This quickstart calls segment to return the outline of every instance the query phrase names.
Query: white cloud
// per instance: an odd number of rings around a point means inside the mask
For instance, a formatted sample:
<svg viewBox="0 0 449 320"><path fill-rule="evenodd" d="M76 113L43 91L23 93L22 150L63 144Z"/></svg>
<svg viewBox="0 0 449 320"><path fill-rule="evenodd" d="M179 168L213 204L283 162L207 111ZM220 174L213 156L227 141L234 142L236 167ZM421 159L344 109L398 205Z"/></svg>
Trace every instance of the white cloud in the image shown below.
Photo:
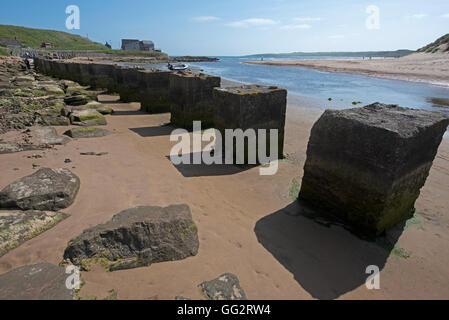
<svg viewBox="0 0 449 320"><path fill-rule="evenodd" d="M311 27L311 25L307 24L299 24L295 25L285 25L281 27L281 29L286 30L304 29L310 29Z"/></svg>
<svg viewBox="0 0 449 320"><path fill-rule="evenodd" d="M416 14L410 15L410 18L417 19L422 19L428 17L428 14L420 13L418 14Z"/></svg>
<svg viewBox="0 0 449 320"><path fill-rule="evenodd" d="M346 37L343 35L333 35L328 37L331 39L342 39Z"/></svg>
<svg viewBox="0 0 449 320"><path fill-rule="evenodd" d="M449 13L447 14L445 14L440 17L446 18L449 18Z"/></svg>
<svg viewBox="0 0 449 320"><path fill-rule="evenodd" d="M247 19L233 22L226 24L226 26L235 27L241 27L260 26L268 26L275 25L279 22L269 19L255 18L249 18L251 19Z"/></svg>
<svg viewBox="0 0 449 320"><path fill-rule="evenodd" d="M220 18L213 16L200 16L192 18L192 20L196 21L197 22L207 22L220 20Z"/></svg>
<svg viewBox="0 0 449 320"><path fill-rule="evenodd" d="M292 19L297 22L314 22L321 21L322 19L318 17L299 17Z"/></svg>

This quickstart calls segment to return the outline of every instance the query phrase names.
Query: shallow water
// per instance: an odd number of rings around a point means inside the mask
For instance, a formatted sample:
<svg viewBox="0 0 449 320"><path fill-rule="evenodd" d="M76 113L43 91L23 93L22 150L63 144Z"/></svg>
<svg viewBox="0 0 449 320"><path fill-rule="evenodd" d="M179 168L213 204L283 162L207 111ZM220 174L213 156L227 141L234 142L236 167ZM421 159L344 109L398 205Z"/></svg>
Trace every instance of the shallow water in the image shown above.
<svg viewBox="0 0 449 320"><path fill-rule="evenodd" d="M432 103L431 98L449 98L449 87L413 82L386 79L350 74L324 72L298 67L292 67L253 65L243 63L243 61L260 60L260 58L228 57L221 57L219 62L209 62L189 63L193 71L201 71L205 73L222 77L223 79L251 84L273 85L287 89L290 94L306 97L316 100L315 104L321 108L347 108L354 107L353 102L362 102L357 106L361 106L376 102L400 105L406 107L423 109L435 111L441 111L449 114L449 107ZM155 65L144 65L149 68ZM157 66L166 69L165 65ZM305 57L309 60L314 57Z"/></svg>

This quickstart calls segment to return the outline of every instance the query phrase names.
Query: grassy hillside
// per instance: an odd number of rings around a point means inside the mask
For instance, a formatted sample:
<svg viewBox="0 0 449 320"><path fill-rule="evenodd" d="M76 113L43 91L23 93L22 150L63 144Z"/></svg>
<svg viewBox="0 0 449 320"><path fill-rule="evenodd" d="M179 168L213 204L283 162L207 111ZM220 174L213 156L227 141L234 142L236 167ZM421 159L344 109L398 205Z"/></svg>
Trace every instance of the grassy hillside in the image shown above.
<svg viewBox="0 0 449 320"><path fill-rule="evenodd" d="M43 42L48 42L62 50L102 50L107 48L103 45L92 41L81 36L59 31L39 29L35 29L17 26L4 25L0 25L0 38L5 38L14 39L15 36L24 46L36 47L40 47Z"/></svg>
<svg viewBox="0 0 449 320"><path fill-rule="evenodd" d="M446 34L438 39L434 42L418 50L418 52L429 53L445 52L449 52L449 34Z"/></svg>

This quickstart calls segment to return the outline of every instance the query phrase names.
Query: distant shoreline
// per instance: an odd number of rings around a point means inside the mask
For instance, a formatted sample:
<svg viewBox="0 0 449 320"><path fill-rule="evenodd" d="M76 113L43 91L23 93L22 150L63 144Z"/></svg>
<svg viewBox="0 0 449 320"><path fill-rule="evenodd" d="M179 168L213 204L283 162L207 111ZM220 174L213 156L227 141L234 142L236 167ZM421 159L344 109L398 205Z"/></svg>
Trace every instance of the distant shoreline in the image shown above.
<svg viewBox="0 0 449 320"><path fill-rule="evenodd" d="M358 74L368 76L425 83L444 86L449 86L449 54L429 54L418 53L395 59L350 60L283 60L247 61L243 63L260 65L279 66L302 67L326 72L341 73Z"/></svg>

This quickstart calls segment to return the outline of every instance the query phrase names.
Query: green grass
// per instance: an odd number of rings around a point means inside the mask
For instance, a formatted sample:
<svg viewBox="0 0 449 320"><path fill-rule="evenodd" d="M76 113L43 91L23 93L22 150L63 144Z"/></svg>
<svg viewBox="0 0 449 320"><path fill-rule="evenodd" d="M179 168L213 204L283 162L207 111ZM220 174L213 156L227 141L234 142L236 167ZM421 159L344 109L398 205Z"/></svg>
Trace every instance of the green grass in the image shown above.
<svg viewBox="0 0 449 320"><path fill-rule="evenodd" d="M298 181L294 178L292 181L292 184L289 190L289 197L290 197L292 201L294 201L298 199L298 197L300 190L300 185Z"/></svg>
<svg viewBox="0 0 449 320"><path fill-rule="evenodd" d="M396 244L390 253L398 257L402 258L407 259L411 257L411 252L408 251L401 247L397 245Z"/></svg>
<svg viewBox="0 0 449 320"><path fill-rule="evenodd" d="M439 47L444 44L449 44L449 33L439 38L434 42L418 50L418 52L431 53L437 53L435 52L439 51ZM449 52L449 45L448 48L444 51Z"/></svg>
<svg viewBox="0 0 449 320"><path fill-rule="evenodd" d="M8 56L10 55L7 49L5 49L1 47L0 48L0 56Z"/></svg>
<svg viewBox="0 0 449 320"><path fill-rule="evenodd" d="M35 29L18 26L4 25L0 25L0 38L14 39L15 36L24 46L36 47L40 47L43 42L48 42L57 47L57 49L66 50L105 50L108 48L103 45L92 41L86 38L76 35L60 31L40 29Z"/></svg>
<svg viewBox="0 0 449 320"><path fill-rule="evenodd" d="M415 212L414 216L408 220L407 221L405 227L405 229L409 229L409 228L413 227L419 230L423 230L423 224L420 218L419 217L417 212Z"/></svg>
<svg viewBox="0 0 449 320"><path fill-rule="evenodd" d="M42 49L46 51L59 50L66 50L79 51L84 50L105 53L114 56L136 56L143 57L168 58L167 53L152 51L154 52L116 50L110 49L100 43L95 42L81 36L65 32L53 30L27 28L21 26L0 25L0 38L14 39L15 37L21 42L23 46L27 46L36 48L40 48L42 43L46 42L50 43L57 48L51 49ZM0 51L0 55L9 55L9 51L1 44Z"/></svg>

